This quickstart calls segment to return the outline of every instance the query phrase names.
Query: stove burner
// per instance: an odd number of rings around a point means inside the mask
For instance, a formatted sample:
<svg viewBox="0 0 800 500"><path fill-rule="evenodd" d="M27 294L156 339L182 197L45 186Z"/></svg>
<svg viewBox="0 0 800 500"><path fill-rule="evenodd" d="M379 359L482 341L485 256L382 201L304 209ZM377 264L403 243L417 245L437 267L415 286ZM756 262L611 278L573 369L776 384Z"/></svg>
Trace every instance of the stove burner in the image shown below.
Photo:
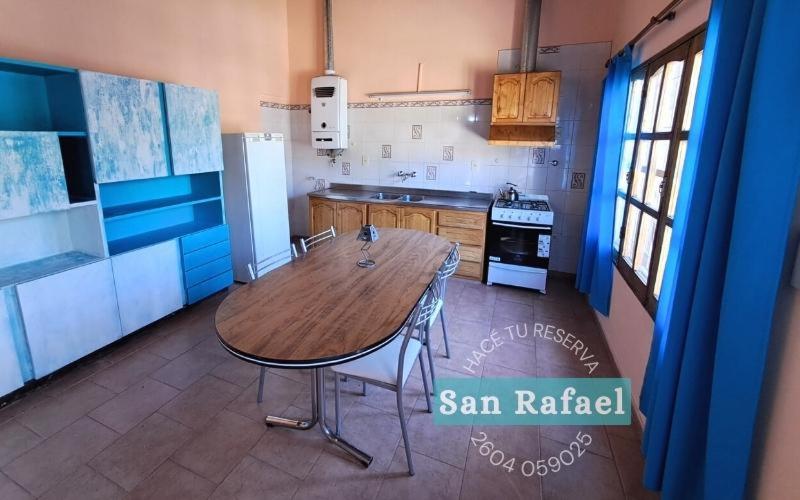
<svg viewBox="0 0 800 500"><path fill-rule="evenodd" d="M505 208L540 211L549 211L550 208L547 202L542 200L519 201L497 200L494 205L498 208Z"/></svg>

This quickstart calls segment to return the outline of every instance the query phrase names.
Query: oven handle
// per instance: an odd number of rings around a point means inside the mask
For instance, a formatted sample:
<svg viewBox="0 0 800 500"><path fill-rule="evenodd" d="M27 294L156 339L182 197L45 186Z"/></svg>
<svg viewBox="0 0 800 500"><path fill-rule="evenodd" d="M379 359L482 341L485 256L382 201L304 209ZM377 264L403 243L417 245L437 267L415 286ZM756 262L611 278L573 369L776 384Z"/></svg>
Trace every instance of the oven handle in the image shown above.
<svg viewBox="0 0 800 500"><path fill-rule="evenodd" d="M552 230L552 226L527 226L511 224L501 223L492 221L493 226L494 225L506 227L525 229L530 229L535 230L533 229L546 230Z"/></svg>

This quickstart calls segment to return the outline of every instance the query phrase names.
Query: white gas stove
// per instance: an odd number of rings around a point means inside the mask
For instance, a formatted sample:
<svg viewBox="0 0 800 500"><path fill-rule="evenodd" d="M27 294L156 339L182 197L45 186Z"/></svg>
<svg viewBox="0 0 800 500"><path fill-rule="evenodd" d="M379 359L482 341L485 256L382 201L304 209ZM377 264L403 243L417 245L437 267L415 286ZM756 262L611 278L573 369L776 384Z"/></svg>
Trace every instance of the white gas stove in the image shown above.
<svg viewBox="0 0 800 500"><path fill-rule="evenodd" d="M487 239L487 251L488 271L487 284L505 284L539 290L545 294L553 220L553 213L549 204L549 198L545 195L520 196L520 201L496 200L491 211L491 222Z"/></svg>

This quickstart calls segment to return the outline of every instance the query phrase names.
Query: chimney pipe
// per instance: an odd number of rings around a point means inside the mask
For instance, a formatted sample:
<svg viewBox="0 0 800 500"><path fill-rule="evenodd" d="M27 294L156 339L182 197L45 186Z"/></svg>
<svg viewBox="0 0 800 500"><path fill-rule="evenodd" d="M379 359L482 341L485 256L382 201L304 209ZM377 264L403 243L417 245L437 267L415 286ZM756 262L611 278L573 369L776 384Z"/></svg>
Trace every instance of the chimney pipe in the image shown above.
<svg viewBox="0 0 800 500"><path fill-rule="evenodd" d="M522 44L520 58L520 72L535 72L536 68L536 60L538 52L538 43L540 22L541 10L541 0L526 0L523 21Z"/></svg>
<svg viewBox="0 0 800 500"><path fill-rule="evenodd" d="M332 0L323 0L324 4L324 21L323 26L325 41L324 49L325 67L325 75L335 75L334 64L333 37L332 18Z"/></svg>

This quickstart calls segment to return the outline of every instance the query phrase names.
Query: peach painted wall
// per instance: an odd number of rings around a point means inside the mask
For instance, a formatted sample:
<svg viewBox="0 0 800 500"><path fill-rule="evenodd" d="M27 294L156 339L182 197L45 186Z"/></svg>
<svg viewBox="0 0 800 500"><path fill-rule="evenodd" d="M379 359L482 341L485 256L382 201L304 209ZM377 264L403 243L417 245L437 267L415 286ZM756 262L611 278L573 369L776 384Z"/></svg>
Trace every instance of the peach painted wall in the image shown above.
<svg viewBox="0 0 800 500"><path fill-rule="evenodd" d="M473 98L491 97L492 76L495 72L498 49L519 48L523 0L406 0L402 1L374 0L341 0L333 2L334 66L337 72L348 79L349 101L367 102L366 92L415 90L418 63L423 63L421 89L471 88ZM540 45L610 41L614 32L616 7L620 0L543 0ZM290 99L292 103L309 103L310 78L323 72L322 0L292 0L288 2L290 70Z"/></svg>
<svg viewBox="0 0 800 500"><path fill-rule="evenodd" d="M223 131L261 130L259 100L286 102L288 97L288 46L286 0L113 0L50 0L46 1L4 0L0 3L0 57L23 59L215 89L219 92Z"/></svg>

